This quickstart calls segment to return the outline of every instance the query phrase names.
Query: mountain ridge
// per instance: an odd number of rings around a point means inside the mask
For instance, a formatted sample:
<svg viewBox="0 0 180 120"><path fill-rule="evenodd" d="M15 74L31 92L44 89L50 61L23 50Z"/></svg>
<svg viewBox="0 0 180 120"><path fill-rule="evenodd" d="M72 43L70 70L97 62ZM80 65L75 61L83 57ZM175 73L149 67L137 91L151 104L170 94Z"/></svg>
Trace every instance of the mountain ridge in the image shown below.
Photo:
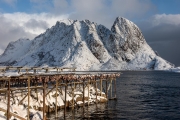
<svg viewBox="0 0 180 120"><path fill-rule="evenodd" d="M72 67L76 67L80 70L123 70L130 69L134 70L145 69L164 70L169 69L175 67L165 60L156 55L152 48L147 44L141 31L134 23L126 19L127 18L117 17L111 29L111 30L102 25L86 20L81 21L75 20L63 20L56 22L56 24L49 29L48 29L43 33L39 35L32 40L25 39L17 40L19 41L9 43L9 44L4 52L0 57L0 65L25 66L57 66L61 67L65 66Z"/></svg>

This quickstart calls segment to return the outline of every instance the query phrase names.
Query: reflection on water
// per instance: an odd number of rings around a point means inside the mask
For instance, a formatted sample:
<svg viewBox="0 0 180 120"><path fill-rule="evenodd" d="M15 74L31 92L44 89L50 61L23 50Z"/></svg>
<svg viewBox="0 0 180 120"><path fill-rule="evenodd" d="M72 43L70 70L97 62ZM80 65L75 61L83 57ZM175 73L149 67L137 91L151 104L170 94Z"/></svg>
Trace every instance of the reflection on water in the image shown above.
<svg viewBox="0 0 180 120"><path fill-rule="evenodd" d="M71 120L89 119L108 119L115 118L116 113L117 114L116 110L110 109L109 110L108 103L98 103L100 104L95 104L91 105L88 107L89 106L84 107L84 110L83 107L79 107L73 110L72 109L68 109L66 112L66 119ZM63 120L64 118L64 112L65 111L61 110L59 111L58 112L58 120ZM48 116L48 119L52 119L51 120L55 119L55 114L52 114L52 113L46 116Z"/></svg>
<svg viewBox="0 0 180 120"><path fill-rule="evenodd" d="M117 80L117 100L112 100L107 103L98 104L89 106L84 108L84 115L82 107L78 108L73 111L69 109L67 110L66 119L70 120L75 119L100 119L105 120L103 119L126 120L137 120L141 119L146 120L180 120L180 74L178 73L147 71L149 72L137 72L123 72L122 76ZM63 110L58 112L59 119L63 119ZM48 116L52 118L56 115L52 114Z"/></svg>

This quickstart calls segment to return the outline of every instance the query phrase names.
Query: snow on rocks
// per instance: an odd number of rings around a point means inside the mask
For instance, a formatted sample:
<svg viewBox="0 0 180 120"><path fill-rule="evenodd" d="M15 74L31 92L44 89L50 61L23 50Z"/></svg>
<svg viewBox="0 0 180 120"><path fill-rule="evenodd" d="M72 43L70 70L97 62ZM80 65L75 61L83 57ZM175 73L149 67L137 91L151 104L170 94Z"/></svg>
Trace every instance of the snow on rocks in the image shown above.
<svg viewBox="0 0 180 120"><path fill-rule="evenodd" d="M180 67L178 67L170 69L170 71L178 73L180 73Z"/></svg>
<svg viewBox="0 0 180 120"><path fill-rule="evenodd" d="M23 39L17 40L19 41L9 43L9 44L4 52L0 57L0 65L9 66L47 66L70 67L75 67L79 70L140 70L148 69L155 70L166 70L174 67L175 66L158 56L146 42L142 33L140 29L132 22L126 19L121 17L117 17L111 29L111 30L102 25L97 24L88 20L79 21L77 20L62 20L57 22L55 26L53 26L45 32L36 37L32 40Z"/></svg>

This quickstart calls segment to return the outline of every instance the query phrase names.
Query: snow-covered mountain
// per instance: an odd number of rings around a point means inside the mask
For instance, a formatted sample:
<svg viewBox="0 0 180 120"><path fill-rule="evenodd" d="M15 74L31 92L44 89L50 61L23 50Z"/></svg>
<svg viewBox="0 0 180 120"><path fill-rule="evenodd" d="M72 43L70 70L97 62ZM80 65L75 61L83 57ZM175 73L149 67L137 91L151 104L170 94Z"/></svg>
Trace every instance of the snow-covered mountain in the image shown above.
<svg viewBox="0 0 180 120"><path fill-rule="evenodd" d="M129 69L133 70L146 69L162 70L169 69L173 67L173 65L160 57L156 54L146 42L139 28L132 22L122 17L118 17L115 21L111 29L111 30L102 25L97 24L88 20L79 21L75 20L66 20L58 21L55 26L52 27L32 40L24 39L20 39L17 41L9 43L3 54L0 57L0 66L47 66L72 67L77 67L78 70L100 70L98 69L107 70L124 70Z"/></svg>

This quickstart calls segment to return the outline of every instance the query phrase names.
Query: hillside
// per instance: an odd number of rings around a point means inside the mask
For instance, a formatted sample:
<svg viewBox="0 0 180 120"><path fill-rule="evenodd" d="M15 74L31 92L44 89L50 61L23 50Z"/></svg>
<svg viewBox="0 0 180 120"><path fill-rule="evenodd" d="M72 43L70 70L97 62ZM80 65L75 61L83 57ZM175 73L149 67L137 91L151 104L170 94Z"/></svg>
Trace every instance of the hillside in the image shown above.
<svg viewBox="0 0 180 120"><path fill-rule="evenodd" d="M111 29L111 30L102 25L97 24L88 20L79 21L77 20L62 20L57 22L56 25L47 30L42 34L36 37L32 40L24 39L20 39L14 42L9 43L3 54L0 57L0 66L47 66L72 67L77 67L78 70L129 70L151 69L154 70L166 70L174 67L173 65L157 55L146 42L139 28L132 22L122 17L118 17L115 21Z"/></svg>

